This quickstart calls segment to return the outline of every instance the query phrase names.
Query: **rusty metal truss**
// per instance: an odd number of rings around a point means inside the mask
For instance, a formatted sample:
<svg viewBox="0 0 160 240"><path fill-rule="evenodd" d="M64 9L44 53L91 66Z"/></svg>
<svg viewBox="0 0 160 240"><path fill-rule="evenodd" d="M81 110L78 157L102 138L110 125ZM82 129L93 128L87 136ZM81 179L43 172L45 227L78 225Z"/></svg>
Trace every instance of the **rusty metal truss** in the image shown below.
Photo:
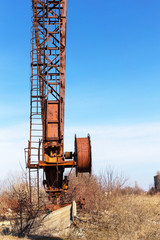
<svg viewBox="0 0 160 240"><path fill-rule="evenodd" d="M90 139L78 141L82 145L78 145L80 150L85 151L87 150L87 154L83 153L85 160L81 159L81 153L79 153L79 162L76 154L71 152L64 154L64 116L65 94L65 78L66 56L66 24L67 4L67 0L32 0L33 17L32 36L31 45L32 43L31 58L31 90L30 125L30 139L26 151L27 155L26 160L29 170L30 190L35 182L31 178L32 173L37 173L36 177L38 193L39 196L39 169L42 168L45 174L44 186L46 184L46 190L51 197L58 196L66 189L66 183L63 178L63 173L65 168L72 168L77 166L79 172L87 171L90 172L91 166ZM71 159L66 162L65 159ZM85 168L83 161L87 161L85 163Z"/></svg>

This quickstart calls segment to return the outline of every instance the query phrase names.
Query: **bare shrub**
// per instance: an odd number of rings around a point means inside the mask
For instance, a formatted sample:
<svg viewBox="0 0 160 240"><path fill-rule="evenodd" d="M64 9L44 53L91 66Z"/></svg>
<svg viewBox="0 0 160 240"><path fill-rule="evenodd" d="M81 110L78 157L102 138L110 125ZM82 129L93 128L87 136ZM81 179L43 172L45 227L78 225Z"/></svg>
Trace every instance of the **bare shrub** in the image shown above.
<svg viewBox="0 0 160 240"><path fill-rule="evenodd" d="M106 198L105 195L105 193L97 177L93 175L91 176L87 174L78 174L78 177L75 176L75 173L73 173L70 177L69 186L69 190L66 196L68 200L73 201L73 200L78 201L81 199L85 199L86 204L85 209L85 211L94 212L98 213L99 209L104 207L103 206Z"/></svg>
<svg viewBox="0 0 160 240"><path fill-rule="evenodd" d="M148 193L148 195L152 195L151 196L156 194L157 192L155 188L154 187L150 187Z"/></svg>
<svg viewBox="0 0 160 240"><path fill-rule="evenodd" d="M72 201L72 200L79 201L79 199L85 199L86 205L85 211L86 210L93 213L99 214L105 209L106 209L107 204L109 204L108 198L112 198L114 194L114 196L119 194L122 187L126 184L127 180L122 174L114 173L113 169L109 168L98 176L94 175L82 174L78 174L78 177L75 176L75 172L72 173L70 177L69 186L69 191L66 195L69 200Z"/></svg>
<svg viewBox="0 0 160 240"><path fill-rule="evenodd" d="M36 195L37 197L36 187L32 187L32 193L35 197L31 203L30 194L28 183L26 177L27 176L23 174L19 177L8 180L8 186L2 191L0 196L1 204L0 208L4 210L4 213L6 217L10 220L12 228L12 232L17 234L22 235L27 233L28 234L32 228L35 221L38 218L42 215L45 210L45 201L47 202L45 194L43 189L41 187L40 190L40 195L41 195L39 203L38 203L37 199ZM10 212L10 216L6 215L6 214L9 209Z"/></svg>
<svg viewBox="0 0 160 240"><path fill-rule="evenodd" d="M116 194L116 195L120 193L120 192L125 186L128 180L122 173L115 172L110 166L109 168L107 168L103 171L101 171L101 173L98 178L105 192L108 196L111 195Z"/></svg>
<svg viewBox="0 0 160 240"><path fill-rule="evenodd" d="M145 191L140 187L139 186L137 182L136 181L134 187L129 186L125 186L125 187L121 189L121 193L124 195L132 195L130 194L137 195L144 195L145 193Z"/></svg>

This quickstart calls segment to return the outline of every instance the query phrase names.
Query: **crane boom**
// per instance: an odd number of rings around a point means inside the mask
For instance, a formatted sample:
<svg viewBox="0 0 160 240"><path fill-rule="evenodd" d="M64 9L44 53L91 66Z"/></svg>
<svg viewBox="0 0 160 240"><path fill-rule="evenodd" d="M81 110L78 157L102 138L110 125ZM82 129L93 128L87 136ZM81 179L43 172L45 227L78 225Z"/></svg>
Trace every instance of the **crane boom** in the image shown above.
<svg viewBox="0 0 160 240"><path fill-rule="evenodd" d="M37 169L37 176L39 176L39 169L43 168L45 175L44 185L46 185L46 190L53 199L56 195L59 197L64 190L64 185L63 173L65 168L71 168L76 167L77 172L91 172L91 153L90 138L75 138L75 153L70 152L64 153L64 116L65 94L65 79L66 57L66 26L67 4L67 0L32 0L33 18L32 36L31 67L32 71L31 76L31 97L30 120L30 138L28 146L28 151L27 166L29 170L30 187L31 185L31 172Z"/></svg>

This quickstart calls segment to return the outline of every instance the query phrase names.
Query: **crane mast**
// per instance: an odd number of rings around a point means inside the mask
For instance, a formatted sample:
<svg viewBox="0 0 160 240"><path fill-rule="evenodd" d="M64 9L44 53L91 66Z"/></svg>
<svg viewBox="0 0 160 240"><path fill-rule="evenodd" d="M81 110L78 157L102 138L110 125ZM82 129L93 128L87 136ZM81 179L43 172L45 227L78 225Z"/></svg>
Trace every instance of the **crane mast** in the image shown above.
<svg viewBox="0 0 160 240"><path fill-rule="evenodd" d="M32 186L32 172L37 172L37 185L39 190L39 169L43 169L45 175L44 184L47 192L51 198L59 197L66 189L66 183L63 174L65 168L71 168L76 167L76 172L91 172L91 150L90 137L84 138L75 138L75 153L70 152L64 153L64 116L65 94L65 79L66 57L66 26L67 4L67 0L32 0L33 19L32 34L32 38L31 42L32 46L31 55L31 74L30 125L30 139L28 145L28 149L27 166L29 170L30 190Z"/></svg>

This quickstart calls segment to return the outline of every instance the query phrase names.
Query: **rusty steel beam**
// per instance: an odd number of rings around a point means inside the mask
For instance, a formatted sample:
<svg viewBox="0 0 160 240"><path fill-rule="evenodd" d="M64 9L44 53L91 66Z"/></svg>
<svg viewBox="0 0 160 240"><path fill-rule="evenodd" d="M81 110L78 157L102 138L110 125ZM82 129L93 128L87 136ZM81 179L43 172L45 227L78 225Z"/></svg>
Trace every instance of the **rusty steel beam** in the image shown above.
<svg viewBox="0 0 160 240"><path fill-rule="evenodd" d="M57 163L54 163L48 164L43 161L41 161L37 164L28 164L27 167L29 168L33 168L31 169L36 168L42 168L50 166L50 167L54 166L55 168L57 165ZM64 161L58 162L58 166L62 166L66 168L76 167L75 166L77 165L76 161L70 160L72 161Z"/></svg>

